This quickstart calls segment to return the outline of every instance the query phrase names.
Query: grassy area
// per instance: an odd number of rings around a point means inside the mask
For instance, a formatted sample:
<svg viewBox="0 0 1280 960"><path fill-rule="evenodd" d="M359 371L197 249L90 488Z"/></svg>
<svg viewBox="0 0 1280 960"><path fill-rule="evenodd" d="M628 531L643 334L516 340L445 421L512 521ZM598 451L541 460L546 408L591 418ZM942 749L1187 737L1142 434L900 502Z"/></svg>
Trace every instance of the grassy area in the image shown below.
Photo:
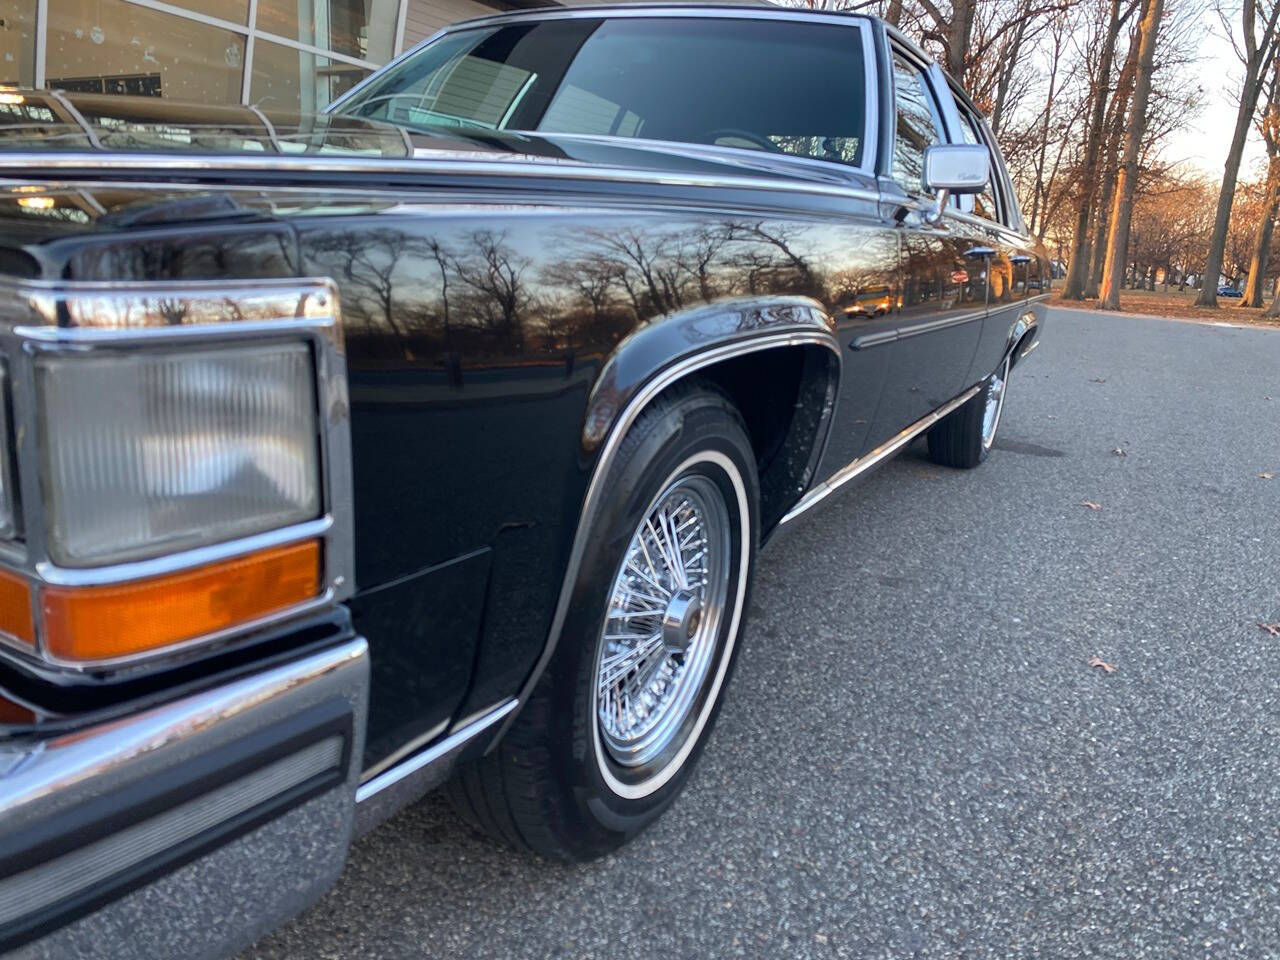
<svg viewBox="0 0 1280 960"><path fill-rule="evenodd" d="M1215 309L1194 306L1194 301L1198 291L1190 288L1180 292L1176 287L1165 290L1157 286L1157 291L1131 290L1122 290L1120 296L1121 310L1125 312L1160 316L1261 325L1280 326L1280 318L1265 318L1261 316L1264 308L1248 308L1240 306L1240 299L1218 297L1219 308ZM1066 301L1061 299L1061 286L1064 281L1057 281L1058 290L1052 304L1065 307L1084 308L1096 306L1096 301ZM1270 303L1264 300L1264 307Z"/></svg>

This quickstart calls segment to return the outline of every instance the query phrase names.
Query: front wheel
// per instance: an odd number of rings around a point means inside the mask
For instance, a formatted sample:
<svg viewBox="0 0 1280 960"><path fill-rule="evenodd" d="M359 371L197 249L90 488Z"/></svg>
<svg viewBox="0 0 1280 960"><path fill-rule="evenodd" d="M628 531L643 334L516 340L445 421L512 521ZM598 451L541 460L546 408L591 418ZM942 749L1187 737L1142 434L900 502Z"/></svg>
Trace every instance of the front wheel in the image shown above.
<svg viewBox="0 0 1280 960"><path fill-rule="evenodd" d="M932 427L927 435L929 457L935 462L942 465L966 469L976 467L986 459L995 442L1006 394L1011 358L1006 356L997 371L987 378L975 395Z"/></svg>
<svg viewBox="0 0 1280 960"><path fill-rule="evenodd" d="M584 860L611 852L652 822L675 800L708 738L733 664L758 541L758 488L754 456L741 416L726 396L709 387L685 387L660 398L633 424L603 482L612 495L593 519L567 617L551 662L506 737L489 755L461 770L448 789L455 808L473 825L516 846L559 859Z"/></svg>

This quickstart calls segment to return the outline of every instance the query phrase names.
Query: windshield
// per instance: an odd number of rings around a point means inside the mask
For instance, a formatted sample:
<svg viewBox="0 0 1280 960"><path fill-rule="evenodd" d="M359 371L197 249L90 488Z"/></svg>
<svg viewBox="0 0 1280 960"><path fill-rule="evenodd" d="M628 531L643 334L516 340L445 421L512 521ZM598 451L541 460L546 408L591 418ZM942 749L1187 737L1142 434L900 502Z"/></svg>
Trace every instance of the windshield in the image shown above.
<svg viewBox="0 0 1280 960"><path fill-rule="evenodd" d="M463 30L447 34L373 80L340 108L342 112L425 130L438 127L624 137L744 148L861 165L865 119L865 74L860 31L840 26L770 19L660 18L559 19Z"/></svg>

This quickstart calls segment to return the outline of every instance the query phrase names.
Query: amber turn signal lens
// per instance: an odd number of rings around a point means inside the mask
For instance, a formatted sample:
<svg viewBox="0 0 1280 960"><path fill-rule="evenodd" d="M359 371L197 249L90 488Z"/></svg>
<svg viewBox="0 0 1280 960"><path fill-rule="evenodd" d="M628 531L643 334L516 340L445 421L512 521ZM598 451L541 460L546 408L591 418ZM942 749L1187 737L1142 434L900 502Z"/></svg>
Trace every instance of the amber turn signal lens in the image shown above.
<svg viewBox="0 0 1280 960"><path fill-rule="evenodd" d="M320 593L320 548L317 540L272 549L197 569L116 586L74 587L44 587L41 593L47 650L61 660L91 661L117 658L148 652L258 619L309 600Z"/></svg>
<svg viewBox="0 0 1280 960"><path fill-rule="evenodd" d="M27 644L34 644L34 627L29 586L24 579L5 572L0 572L0 631Z"/></svg>

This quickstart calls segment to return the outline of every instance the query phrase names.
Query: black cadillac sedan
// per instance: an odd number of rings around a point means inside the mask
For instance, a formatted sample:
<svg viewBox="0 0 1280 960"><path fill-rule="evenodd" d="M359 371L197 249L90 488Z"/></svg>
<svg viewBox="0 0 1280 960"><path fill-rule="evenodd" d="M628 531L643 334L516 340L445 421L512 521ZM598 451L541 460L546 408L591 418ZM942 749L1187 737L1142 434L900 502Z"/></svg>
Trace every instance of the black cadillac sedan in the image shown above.
<svg viewBox="0 0 1280 960"><path fill-rule="evenodd" d="M921 434L938 465L973 469L990 456L1011 374L1036 345L1052 271L1026 233L1003 158L984 120L958 84L898 32L871 17L717 4L524 11L453 26L379 71L319 116L49 91L0 91L0 947L34 957L224 956L315 900L340 872L351 838L441 783L472 823L519 849L568 860L601 856L633 837L674 802L711 733L739 645L757 550Z"/></svg>

